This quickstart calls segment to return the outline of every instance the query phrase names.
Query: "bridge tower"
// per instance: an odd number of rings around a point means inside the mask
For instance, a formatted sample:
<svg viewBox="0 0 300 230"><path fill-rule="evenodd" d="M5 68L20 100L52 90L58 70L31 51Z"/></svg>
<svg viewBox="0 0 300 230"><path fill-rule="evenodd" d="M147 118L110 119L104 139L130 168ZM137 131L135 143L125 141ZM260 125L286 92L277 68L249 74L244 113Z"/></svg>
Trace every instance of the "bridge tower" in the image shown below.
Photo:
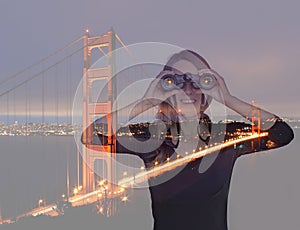
<svg viewBox="0 0 300 230"><path fill-rule="evenodd" d="M252 100L252 119L251 117L252 125L252 134L260 134L261 126L260 112L260 108ZM256 150L260 149L260 139L257 140L259 141L256 141L252 140L251 143L252 151L258 151Z"/></svg>
<svg viewBox="0 0 300 230"><path fill-rule="evenodd" d="M83 81L83 128L89 127L87 131L82 137L87 144L87 148L83 148L82 159L82 182L83 192L88 193L94 191L96 186L94 165L96 160L102 160L105 164L105 175L108 182L115 182L115 170L114 161L116 149L115 139L112 134L113 125L116 125L116 116L112 116L109 114L116 96L116 86L115 81L113 78L115 67L115 61L113 56L111 53L115 48L115 33L111 30L100 36L95 36L91 37L87 29L84 39L84 58ZM88 126L95 120L95 118L106 116L108 128L107 132L108 136L108 139L105 145L95 145L92 140L93 127ZM107 85L107 89L105 97L105 101L93 101L93 93L92 95L93 85L97 80ZM102 52L102 57L107 58L107 65L103 67L93 67L91 62L93 57L92 52L95 49ZM113 183L109 184L109 189L113 189Z"/></svg>
<svg viewBox="0 0 300 230"><path fill-rule="evenodd" d="M252 103L252 134L256 133L259 134L260 134L261 125L260 114L260 108L258 108L256 104L255 104L253 100Z"/></svg>

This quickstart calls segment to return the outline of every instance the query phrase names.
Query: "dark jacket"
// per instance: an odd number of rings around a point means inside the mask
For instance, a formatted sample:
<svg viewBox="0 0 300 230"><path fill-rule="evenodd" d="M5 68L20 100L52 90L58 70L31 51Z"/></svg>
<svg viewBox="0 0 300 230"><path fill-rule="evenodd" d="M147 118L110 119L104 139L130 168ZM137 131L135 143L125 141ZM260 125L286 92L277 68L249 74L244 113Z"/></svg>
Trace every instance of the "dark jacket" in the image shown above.
<svg viewBox="0 0 300 230"><path fill-rule="evenodd" d="M152 201L152 210L155 230L168 229L182 229L227 230L227 206L230 183L233 168L237 158L245 154L271 149L283 146L287 144L293 139L294 135L292 129L284 122L278 118L272 127L268 131L268 136L230 146L223 149L219 152L205 157L214 157L209 168L203 172L199 172L199 168L203 157L190 162L175 172L171 171L150 179L149 182ZM117 152L133 154L137 155L143 159L146 167L151 168L157 160L159 155L160 163L163 163L168 157L172 157L175 153L177 145L170 141L167 135L165 135L161 145L156 149L150 152L143 151L143 140L149 139L149 125L138 126L143 129L136 131L137 127L131 127L130 129L134 134L139 133L133 137L141 140L141 151L132 151L125 147L117 140ZM223 137L225 140L231 138L231 134L243 131L251 131L251 125L240 122L234 122L225 124L211 124L214 130L225 130ZM101 140L105 142L105 136L99 133L97 143L101 145ZM218 138L218 136L211 135L211 142Z"/></svg>

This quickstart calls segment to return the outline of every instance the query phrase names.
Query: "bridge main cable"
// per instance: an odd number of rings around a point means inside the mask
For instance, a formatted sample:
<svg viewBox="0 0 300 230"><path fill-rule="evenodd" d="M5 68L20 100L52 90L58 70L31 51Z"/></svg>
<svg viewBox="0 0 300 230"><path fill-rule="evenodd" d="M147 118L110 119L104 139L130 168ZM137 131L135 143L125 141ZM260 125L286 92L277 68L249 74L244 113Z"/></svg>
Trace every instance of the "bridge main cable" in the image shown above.
<svg viewBox="0 0 300 230"><path fill-rule="evenodd" d="M58 54L62 52L66 49L74 45L83 39L83 36L80 36L80 37L72 41L63 47L59 49L53 53L40 60L33 64L12 75L0 81L0 86L8 81L13 79L25 72L36 66L37 66Z"/></svg>
<svg viewBox="0 0 300 230"><path fill-rule="evenodd" d="M12 87L0 94L0 98L1 97L6 94L16 89L30 81L36 78L50 69L61 63L67 59L83 49L85 47L82 47L80 48L68 55L58 61L41 71L37 73L18 84L13 87Z"/></svg>

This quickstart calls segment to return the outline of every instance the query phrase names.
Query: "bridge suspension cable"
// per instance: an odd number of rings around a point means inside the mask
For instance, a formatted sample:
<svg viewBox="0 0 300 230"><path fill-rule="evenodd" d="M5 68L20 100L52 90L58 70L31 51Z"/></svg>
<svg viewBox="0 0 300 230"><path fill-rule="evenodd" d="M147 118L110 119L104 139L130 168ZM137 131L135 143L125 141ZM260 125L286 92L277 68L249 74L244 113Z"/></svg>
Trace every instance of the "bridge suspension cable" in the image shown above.
<svg viewBox="0 0 300 230"><path fill-rule="evenodd" d="M84 38L84 36L80 36L80 37L72 41L63 47L37 62L27 67L13 75L10 76L0 81L0 85L17 78L17 77L31 69L43 63L53 57L61 53L72 46L76 44ZM0 94L0 97L16 89L30 81L38 77L49 70L63 62L77 53L81 51L85 48L86 48L86 45L83 46L77 49L68 55L62 58L51 65L42 70L17 84L14 84L14 86L9 88ZM124 43L116 33L115 36L120 43L126 50L131 57L131 58L135 59L135 57L131 54L129 50ZM90 44L88 45L92 45L94 44Z"/></svg>
<svg viewBox="0 0 300 230"><path fill-rule="evenodd" d="M80 36L80 37L72 41L63 47L59 49L51 54L33 64L27 67L12 75L11 75L0 81L0 86L8 81L13 79L19 76L23 73L33 68L34 67L39 65L51 58L55 56L74 45L83 39L83 36Z"/></svg>
<svg viewBox="0 0 300 230"><path fill-rule="evenodd" d="M85 47L82 47L80 48L68 55L64 57L58 61L51 65L39 72L35 74L23 81L10 88L6 90L0 94L0 97L16 89L30 81L38 77L42 74L46 72L56 66L63 62L77 53L83 49Z"/></svg>

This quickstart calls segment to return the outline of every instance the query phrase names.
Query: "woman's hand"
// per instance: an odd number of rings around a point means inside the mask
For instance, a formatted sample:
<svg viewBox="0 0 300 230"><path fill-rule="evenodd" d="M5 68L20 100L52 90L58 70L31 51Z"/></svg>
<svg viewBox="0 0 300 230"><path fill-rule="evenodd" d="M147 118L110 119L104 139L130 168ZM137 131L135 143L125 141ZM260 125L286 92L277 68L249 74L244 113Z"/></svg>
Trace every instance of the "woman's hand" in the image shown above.
<svg viewBox="0 0 300 230"><path fill-rule="evenodd" d="M160 82L162 77L168 74L169 75L174 75L174 72L170 71L162 71L150 84L146 92L142 98L135 102L134 103L130 112L129 117L131 119L135 117L145 111L160 104L160 103L164 101L171 96L177 93L178 89L169 90L169 91L163 89Z"/></svg>
<svg viewBox="0 0 300 230"><path fill-rule="evenodd" d="M201 90L203 93L211 97L217 101L221 103L226 104L228 100L232 97L225 83L225 81L222 76L221 76L215 71L211 69L205 69L198 71L199 76L200 76L205 73L209 73L213 75L216 79L216 84L213 88L208 90L202 89Z"/></svg>
<svg viewBox="0 0 300 230"><path fill-rule="evenodd" d="M210 73L214 75L216 79L217 83L216 84L212 89L208 90L203 90L201 89L203 93L208 95L227 106L227 107L236 112L247 119L252 122L252 112L254 107L260 111L260 117L261 121L276 121L278 117L275 115L267 111L260 108L254 106L248 103L243 101L238 98L231 95L227 87L223 78L216 71L212 70L206 70L208 69L199 71L199 75L203 74L204 73ZM273 124L273 122L261 122L261 128L262 130L266 130L270 128Z"/></svg>
<svg viewBox="0 0 300 230"><path fill-rule="evenodd" d="M157 77L151 82L146 92L143 97L144 100L155 100L164 101L171 96L176 94L178 91L178 89L168 90L164 90L161 85L161 78L166 75L175 75L174 72L170 71L161 71Z"/></svg>

